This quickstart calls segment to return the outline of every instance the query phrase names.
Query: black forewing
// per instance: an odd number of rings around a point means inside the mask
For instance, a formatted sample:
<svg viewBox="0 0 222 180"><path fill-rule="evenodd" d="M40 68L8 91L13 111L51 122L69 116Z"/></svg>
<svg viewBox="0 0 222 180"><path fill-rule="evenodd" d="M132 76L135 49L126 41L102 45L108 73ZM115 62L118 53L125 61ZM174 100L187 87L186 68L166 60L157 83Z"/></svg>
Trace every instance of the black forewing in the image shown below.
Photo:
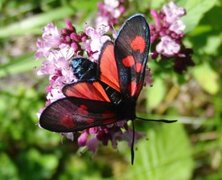
<svg viewBox="0 0 222 180"><path fill-rule="evenodd" d="M137 14L126 21L119 32L118 36L115 42L114 50L119 76L120 85L121 93L125 94L129 96L137 98L142 88L144 81L145 72L146 64L148 59L148 55L150 44L150 34L149 27L143 15Z"/></svg>

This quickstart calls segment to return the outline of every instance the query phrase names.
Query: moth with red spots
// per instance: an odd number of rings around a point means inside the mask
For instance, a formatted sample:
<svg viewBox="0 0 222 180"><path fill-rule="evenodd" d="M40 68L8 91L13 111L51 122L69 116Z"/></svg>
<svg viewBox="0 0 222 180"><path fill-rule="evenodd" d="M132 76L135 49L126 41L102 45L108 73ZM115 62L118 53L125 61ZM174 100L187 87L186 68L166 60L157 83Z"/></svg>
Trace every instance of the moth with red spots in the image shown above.
<svg viewBox="0 0 222 180"><path fill-rule="evenodd" d="M144 84L144 78L150 44L150 32L149 27L143 15L138 14L129 18L122 26L114 43L110 41L105 42L102 48L98 63L97 65L85 58L74 58L71 63L73 69L74 75L78 77L79 81L72 84L65 85L62 90L66 97L58 100L49 105L42 113L39 122L41 127L54 132L74 132L83 130L91 127L108 125L123 120L134 120L136 117L135 109L137 99L141 91ZM133 152L134 135L133 133L132 146L132 164L134 155Z"/></svg>

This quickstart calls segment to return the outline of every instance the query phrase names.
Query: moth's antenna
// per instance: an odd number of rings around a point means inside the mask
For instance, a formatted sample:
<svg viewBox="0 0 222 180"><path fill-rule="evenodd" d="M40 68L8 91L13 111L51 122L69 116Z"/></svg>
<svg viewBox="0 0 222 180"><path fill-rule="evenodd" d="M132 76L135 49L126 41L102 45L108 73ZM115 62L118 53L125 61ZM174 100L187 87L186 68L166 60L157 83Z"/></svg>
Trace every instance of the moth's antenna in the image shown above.
<svg viewBox="0 0 222 180"><path fill-rule="evenodd" d="M133 130L132 135L131 150L131 163L133 166L134 160L134 150L135 134L135 129L134 120L132 120L132 128ZM160 119L154 120L156 119L145 119L140 117L136 117L136 120L140 120L150 122L156 122L171 123L178 121L176 120L172 120Z"/></svg>
<svg viewBox="0 0 222 180"><path fill-rule="evenodd" d="M134 147L135 135L135 131L134 120L132 120L132 130L133 128L132 136L131 149L131 163L133 166L134 160Z"/></svg>
<svg viewBox="0 0 222 180"><path fill-rule="evenodd" d="M139 120L151 122L157 122L170 123L176 122L178 120L173 120L159 119L147 119L139 117L136 117L137 120Z"/></svg>

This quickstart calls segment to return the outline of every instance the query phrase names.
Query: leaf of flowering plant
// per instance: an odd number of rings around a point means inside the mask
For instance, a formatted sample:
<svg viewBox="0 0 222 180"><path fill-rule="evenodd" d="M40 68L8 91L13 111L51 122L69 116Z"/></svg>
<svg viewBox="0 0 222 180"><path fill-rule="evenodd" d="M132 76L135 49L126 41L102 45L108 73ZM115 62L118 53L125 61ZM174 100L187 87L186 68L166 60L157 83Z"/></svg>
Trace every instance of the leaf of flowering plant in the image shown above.
<svg viewBox="0 0 222 180"><path fill-rule="evenodd" d="M23 55L15 59L12 60L14 61L8 61L10 62L6 64L2 64L0 67L0 76L1 78L6 76L10 74L10 75L14 75L23 72L34 70L32 69L40 65L40 62L38 61L33 61L33 54L25 54L27 55Z"/></svg>
<svg viewBox="0 0 222 180"><path fill-rule="evenodd" d="M199 84L204 90L213 95L214 94L216 94L219 90L219 85L218 80L219 82L219 77L217 73L212 69L208 63L204 63L204 64L198 66L194 69L193 70L193 74L195 78L198 82Z"/></svg>
<svg viewBox="0 0 222 180"><path fill-rule="evenodd" d="M137 149L138 160L135 162L135 166L130 167L128 171L122 174L127 174L121 179L136 179L141 180L145 179L158 180L169 180L190 179L192 174L193 167L193 163L191 151L191 144L190 144L187 136L182 124L173 124L169 126L164 124L156 126L154 128L147 130L147 136L148 140L142 140L138 142Z"/></svg>
<svg viewBox="0 0 222 180"><path fill-rule="evenodd" d="M147 90L146 95L148 96L146 96L148 100L147 103L147 107L148 111L149 111L155 108L161 103L165 96L166 92L166 88L164 84L164 81L160 78L156 78L154 82L152 87L149 88L149 90Z"/></svg>
<svg viewBox="0 0 222 180"><path fill-rule="evenodd" d="M40 31L38 31L35 29L51 21L53 21L65 18L71 15L74 13L73 9L81 9L81 12L87 16L94 11L95 11L96 3L99 1L95 0L90 0L92 1L71 2L71 4L63 6L59 8L53 9L49 9L51 10L34 16L31 16L19 22L14 23L4 27L1 27L0 32L0 38L5 38L10 37L14 35L20 35L27 34L28 31L30 35L31 34L35 34ZM81 22L83 22L83 19L81 19ZM85 18L85 17L86 16L82 17Z"/></svg>
<svg viewBox="0 0 222 180"><path fill-rule="evenodd" d="M187 11L188 12L187 15L182 18L187 27L185 31L185 32L189 32L193 30L198 24L201 19L207 11L208 11L213 7L215 6L218 1L216 0L198 0L192 1L194 0L188 0L186 1L180 0L178 3L182 5Z"/></svg>
<svg viewBox="0 0 222 180"><path fill-rule="evenodd" d="M33 16L30 17L19 22L14 23L9 25L5 27L0 29L0 38L4 38L13 36L14 35L18 35L27 34L27 32L31 32L37 27L45 24L49 22L54 20L63 18L73 14L73 9L67 6L66 7L62 7L57 9L52 10L48 12ZM16 32L15 30L16 28Z"/></svg>

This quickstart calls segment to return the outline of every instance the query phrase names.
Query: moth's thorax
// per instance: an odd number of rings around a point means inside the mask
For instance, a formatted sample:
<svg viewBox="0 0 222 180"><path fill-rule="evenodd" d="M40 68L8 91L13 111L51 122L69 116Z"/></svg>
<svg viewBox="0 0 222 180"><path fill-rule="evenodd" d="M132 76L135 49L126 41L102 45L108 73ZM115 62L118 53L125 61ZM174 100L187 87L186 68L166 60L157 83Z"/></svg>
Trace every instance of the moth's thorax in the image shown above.
<svg viewBox="0 0 222 180"><path fill-rule="evenodd" d="M77 81L82 81L87 80L89 83L89 81L93 81L97 79L97 74L98 70L97 65L96 63L92 62L85 58L74 58L73 60L72 58L71 64L70 64L73 70L73 72L74 76L79 80Z"/></svg>
<svg viewBox="0 0 222 180"><path fill-rule="evenodd" d="M135 119L136 115L135 116L136 106L136 100L133 99L135 98L129 98L123 97L122 101L117 105L116 104L116 108L117 114L119 119L124 119L131 120Z"/></svg>

